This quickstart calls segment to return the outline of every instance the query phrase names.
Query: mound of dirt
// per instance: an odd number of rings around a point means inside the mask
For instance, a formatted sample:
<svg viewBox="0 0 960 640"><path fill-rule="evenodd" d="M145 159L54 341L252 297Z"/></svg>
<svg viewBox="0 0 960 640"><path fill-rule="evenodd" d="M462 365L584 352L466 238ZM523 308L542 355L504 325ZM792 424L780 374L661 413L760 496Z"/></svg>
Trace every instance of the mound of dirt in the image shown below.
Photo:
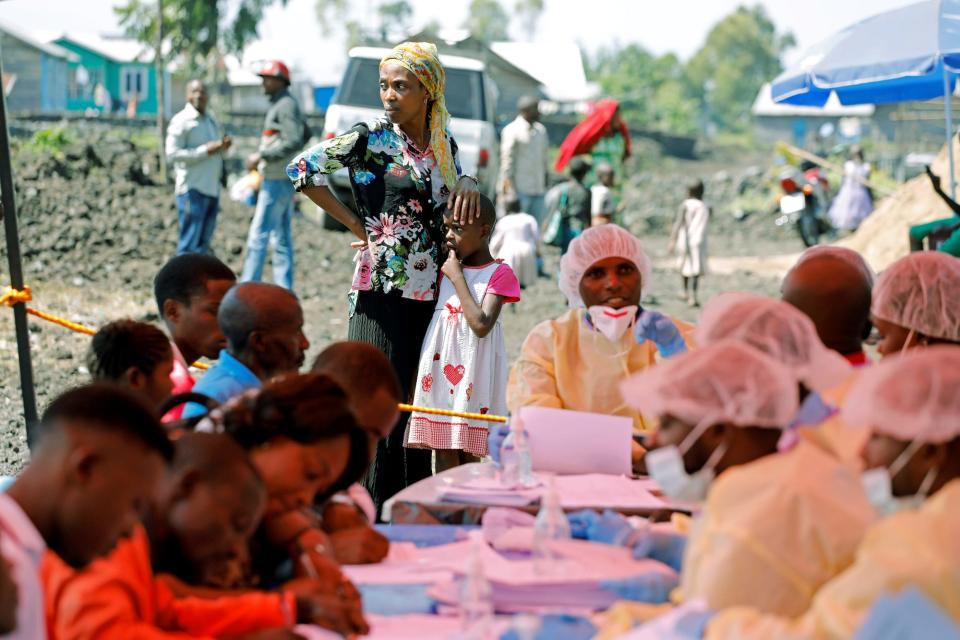
<svg viewBox="0 0 960 640"><path fill-rule="evenodd" d="M121 286L150 281L159 263L171 254L176 242L176 210L171 186L155 185L150 173L153 156L124 138L101 135L67 147L59 154L22 150L18 153L15 173L23 266L27 281L34 279L80 285L90 282ZM221 222L240 222L235 230L218 236L232 240L218 249L232 255L242 252L246 220L241 221L245 216L220 216Z"/></svg>
<svg viewBox="0 0 960 640"><path fill-rule="evenodd" d="M875 211L854 234L838 243L861 253L875 271L881 271L893 262L909 253L908 231L911 226L951 216L950 210L934 191L927 176L921 175L904 184L892 195L879 202ZM933 166L934 172L942 178L944 190L948 191L949 164L947 150L944 145ZM960 164L960 144L954 136L954 154Z"/></svg>

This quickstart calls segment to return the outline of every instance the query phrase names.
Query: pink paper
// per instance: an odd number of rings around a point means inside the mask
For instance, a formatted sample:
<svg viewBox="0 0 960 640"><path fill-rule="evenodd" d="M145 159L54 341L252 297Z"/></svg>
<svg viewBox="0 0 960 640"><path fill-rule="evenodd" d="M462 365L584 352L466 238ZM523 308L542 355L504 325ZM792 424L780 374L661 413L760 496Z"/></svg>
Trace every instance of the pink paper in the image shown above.
<svg viewBox="0 0 960 640"><path fill-rule="evenodd" d="M630 456L633 424L631 418L543 407L527 406L520 409L518 416L527 432L534 470L551 472L559 474L580 474L599 473L617 475L630 475L632 471Z"/></svg>

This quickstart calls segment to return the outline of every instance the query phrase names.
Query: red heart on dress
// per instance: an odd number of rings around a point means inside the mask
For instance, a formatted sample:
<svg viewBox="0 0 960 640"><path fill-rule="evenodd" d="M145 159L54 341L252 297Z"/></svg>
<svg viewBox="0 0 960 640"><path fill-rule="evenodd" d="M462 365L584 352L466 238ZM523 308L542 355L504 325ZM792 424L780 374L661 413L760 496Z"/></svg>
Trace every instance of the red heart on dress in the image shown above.
<svg viewBox="0 0 960 640"><path fill-rule="evenodd" d="M441 356L440 355L439 353L435 353L434 357L433 358L434 361L439 361Z"/></svg>
<svg viewBox="0 0 960 640"><path fill-rule="evenodd" d="M455 386L463 379L465 373L465 369L463 365L459 365L455 367L449 364L446 364L443 369L443 373L450 383Z"/></svg>

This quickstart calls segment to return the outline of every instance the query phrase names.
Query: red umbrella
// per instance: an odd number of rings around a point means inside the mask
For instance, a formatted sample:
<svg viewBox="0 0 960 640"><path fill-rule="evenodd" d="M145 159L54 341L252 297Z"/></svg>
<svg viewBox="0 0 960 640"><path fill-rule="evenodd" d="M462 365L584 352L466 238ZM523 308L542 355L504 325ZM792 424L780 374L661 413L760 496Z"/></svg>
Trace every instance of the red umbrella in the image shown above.
<svg viewBox="0 0 960 640"><path fill-rule="evenodd" d="M596 103L591 113L572 130L565 139L560 148L560 152L555 164L555 170L561 173L574 156L590 152L600 139L610 134L614 126L614 117L619 107L619 103L612 99L603 99ZM630 155L631 148L629 132L625 123L620 118L619 123L619 130L624 140L626 157Z"/></svg>

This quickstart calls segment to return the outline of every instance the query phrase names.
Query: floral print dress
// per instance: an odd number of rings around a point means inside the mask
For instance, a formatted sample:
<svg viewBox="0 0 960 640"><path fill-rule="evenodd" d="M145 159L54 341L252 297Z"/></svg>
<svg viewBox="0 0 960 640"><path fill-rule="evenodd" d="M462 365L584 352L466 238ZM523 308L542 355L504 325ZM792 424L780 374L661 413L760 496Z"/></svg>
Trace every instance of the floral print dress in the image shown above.
<svg viewBox="0 0 960 640"><path fill-rule="evenodd" d="M326 186L326 176L344 168L349 169L352 191L369 239L368 249L359 251L352 290L378 292L421 301L434 301L437 296L439 268L439 250L443 242L441 211L450 192L442 180L432 150L422 151L395 125L384 116L372 121L358 124L342 135L320 143L297 156L287 168L287 173L298 191L307 186ZM456 143L450 138L457 174L461 174Z"/></svg>

